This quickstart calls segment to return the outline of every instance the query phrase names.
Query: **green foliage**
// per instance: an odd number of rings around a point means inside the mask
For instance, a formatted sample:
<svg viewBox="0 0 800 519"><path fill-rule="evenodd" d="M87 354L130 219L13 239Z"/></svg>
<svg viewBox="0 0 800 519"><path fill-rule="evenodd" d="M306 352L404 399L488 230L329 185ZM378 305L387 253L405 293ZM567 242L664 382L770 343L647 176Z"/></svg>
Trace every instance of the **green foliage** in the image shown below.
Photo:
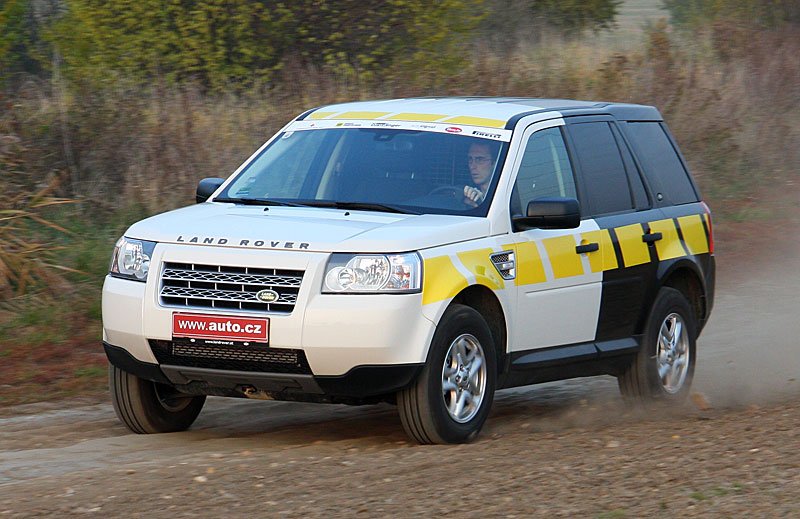
<svg viewBox="0 0 800 519"><path fill-rule="evenodd" d="M391 77L415 78L423 85L465 67L465 49L482 19L493 40L505 39L531 27L549 27L570 35L612 26L621 0L527 0L521 3L508 0L298 0L200 0L66 0L50 2L48 12L35 0L6 0L0 4L0 70L40 72L53 64L55 73L63 66L69 77L84 84L109 86L123 79L136 83L181 84L191 81L209 89L221 91L286 81L280 74L288 68L302 71L317 69L335 73L346 79L375 80ZM53 24L56 12L62 15Z"/></svg>
<svg viewBox="0 0 800 519"><path fill-rule="evenodd" d="M160 79L175 82L191 79L213 89L273 81L276 73L293 59L304 66L316 66L338 71L379 74L393 63L422 64L433 56L459 56L452 52L459 34L465 34L474 24L480 12L481 0L443 0L430 4L422 0L300 0L291 2L234 0L169 0L141 0L134 2L119 0L70 0L68 13L56 26L51 36L71 72L81 78L108 78L110 73L145 81Z"/></svg>
<svg viewBox="0 0 800 519"><path fill-rule="evenodd" d="M447 58L464 55L456 51L458 43L464 43L467 34L482 16L481 0L443 0L436 2L413 0L304 0L291 3L292 22L288 27L292 47L283 54L299 57L303 63L326 66L346 72L365 72L378 75L394 64L425 67L429 64L446 68L452 65Z"/></svg>
<svg viewBox="0 0 800 519"><path fill-rule="evenodd" d="M727 495L730 493L729 489L728 489L724 487L715 487L712 491L715 496L722 497Z"/></svg>
<svg viewBox="0 0 800 519"><path fill-rule="evenodd" d="M117 0L70 0L68 12L56 25L51 36L73 75L84 78L108 79L110 73L145 80L160 78L176 81L198 78L209 83L228 81L234 82L267 75L277 64L275 45L282 38L280 26L288 14L285 9L270 9L262 2L212 0L203 2L147 0L132 2Z"/></svg>
<svg viewBox="0 0 800 519"><path fill-rule="evenodd" d="M595 31L612 27L622 0L534 0L530 7L536 15L542 17L550 24L568 33L574 33L589 29Z"/></svg>
<svg viewBox="0 0 800 519"><path fill-rule="evenodd" d="M610 511L601 513L597 516L600 519L624 519L628 516L624 509L615 509Z"/></svg>
<svg viewBox="0 0 800 519"><path fill-rule="evenodd" d="M107 376L108 372L106 368L102 366L90 366L88 367L84 367L78 368L74 370L74 376L81 378L103 378Z"/></svg>
<svg viewBox="0 0 800 519"><path fill-rule="evenodd" d="M32 56L34 54L32 29L29 18L29 0L4 0L0 5L0 78L7 79L11 73L23 70L36 70L36 63Z"/></svg>
<svg viewBox="0 0 800 519"><path fill-rule="evenodd" d="M795 0L663 0L663 4L670 14L671 22L677 26L689 28L693 30L711 23L716 20L725 20L734 21L747 25L753 25L765 27L776 27L787 23L792 24L800 24L800 3Z"/></svg>
<svg viewBox="0 0 800 519"><path fill-rule="evenodd" d="M52 58L52 49L46 38L47 31L52 22L64 8L63 0L0 0L0 85L10 83L20 73L39 75L47 69Z"/></svg>

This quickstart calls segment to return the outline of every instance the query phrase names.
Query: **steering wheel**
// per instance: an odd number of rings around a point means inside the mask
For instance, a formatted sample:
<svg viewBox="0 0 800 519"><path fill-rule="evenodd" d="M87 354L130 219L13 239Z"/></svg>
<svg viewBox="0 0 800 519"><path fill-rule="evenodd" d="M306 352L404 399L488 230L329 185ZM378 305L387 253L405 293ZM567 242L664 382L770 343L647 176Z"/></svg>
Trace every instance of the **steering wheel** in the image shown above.
<svg viewBox="0 0 800 519"><path fill-rule="evenodd" d="M458 186L448 185L450 186L440 186L435 188L428 193L430 195L441 195L450 196L456 199L459 195L463 195L463 188L459 188Z"/></svg>

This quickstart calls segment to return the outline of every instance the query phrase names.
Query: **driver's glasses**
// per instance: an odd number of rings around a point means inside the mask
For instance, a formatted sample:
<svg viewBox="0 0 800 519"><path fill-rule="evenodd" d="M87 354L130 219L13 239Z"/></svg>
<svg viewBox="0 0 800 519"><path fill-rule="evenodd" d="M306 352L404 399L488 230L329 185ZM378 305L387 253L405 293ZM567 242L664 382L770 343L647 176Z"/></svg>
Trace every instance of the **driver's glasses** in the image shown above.
<svg viewBox="0 0 800 519"><path fill-rule="evenodd" d="M486 164L490 162L491 161L491 157L485 156L475 156L469 155L468 158L468 163L482 164Z"/></svg>

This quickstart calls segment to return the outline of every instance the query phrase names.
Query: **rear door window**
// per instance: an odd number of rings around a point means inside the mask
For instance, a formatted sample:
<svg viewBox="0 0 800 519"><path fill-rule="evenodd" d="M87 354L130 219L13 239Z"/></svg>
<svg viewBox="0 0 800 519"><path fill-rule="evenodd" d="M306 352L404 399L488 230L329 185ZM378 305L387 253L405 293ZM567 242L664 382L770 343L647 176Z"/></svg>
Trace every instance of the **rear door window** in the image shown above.
<svg viewBox="0 0 800 519"><path fill-rule="evenodd" d="M640 210L649 208L650 204L643 182L639 169L636 165L628 145L622 137L619 130L616 126L612 126L613 131L623 158L624 163L628 174L629 184L634 200L636 208Z"/></svg>
<svg viewBox="0 0 800 519"><path fill-rule="evenodd" d="M642 163L649 182L666 201L672 204L681 204L697 202L698 197L690 178L679 157L677 152L661 124L657 122L630 122L626 124L627 133L631 140L638 156Z"/></svg>
<svg viewBox="0 0 800 519"><path fill-rule="evenodd" d="M588 210L593 215L597 215L632 210L634 205L623 160L608 121L573 123L568 126L580 167L581 177L588 200Z"/></svg>

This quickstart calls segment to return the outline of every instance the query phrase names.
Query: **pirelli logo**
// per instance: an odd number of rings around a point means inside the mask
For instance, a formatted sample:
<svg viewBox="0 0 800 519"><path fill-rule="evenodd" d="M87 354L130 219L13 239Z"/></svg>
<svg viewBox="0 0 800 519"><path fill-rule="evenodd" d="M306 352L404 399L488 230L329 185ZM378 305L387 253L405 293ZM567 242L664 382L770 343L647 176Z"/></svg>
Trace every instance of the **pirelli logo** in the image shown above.
<svg viewBox="0 0 800 519"><path fill-rule="evenodd" d="M501 247L514 252L516 273L515 279L504 280L491 261L491 256L498 252L488 248L465 251L426 259L424 267L423 305L449 299L471 283L468 278L493 290L504 289L507 283L519 286L543 283L551 279L555 280L648 264L654 261L664 261L682 257L709 253L709 222L706 214L691 215L565 235L534 241L505 244Z"/></svg>

